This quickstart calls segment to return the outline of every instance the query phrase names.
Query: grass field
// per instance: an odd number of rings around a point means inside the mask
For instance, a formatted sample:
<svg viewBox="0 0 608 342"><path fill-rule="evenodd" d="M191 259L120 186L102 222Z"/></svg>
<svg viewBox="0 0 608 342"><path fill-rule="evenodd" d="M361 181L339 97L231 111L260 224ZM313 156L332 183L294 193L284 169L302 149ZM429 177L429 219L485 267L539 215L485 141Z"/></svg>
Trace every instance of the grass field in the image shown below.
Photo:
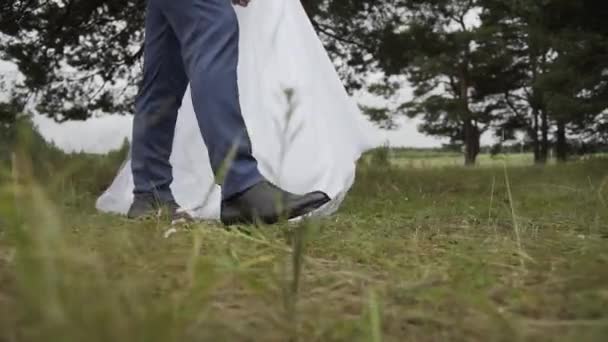
<svg viewBox="0 0 608 342"><path fill-rule="evenodd" d="M212 222L199 223L166 238L166 222L134 222L93 211L94 196L106 185L123 156L110 157L57 157L49 161L35 159L35 172L31 172L26 160L16 159L18 167L1 175L0 204L0 341L473 341L606 341L608 337L608 160L602 159L541 168L504 158L483 167L467 169L433 161L433 156L422 157L416 166L403 155L391 158L390 165L373 162L383 159L371 155L361 163L356 184L340 212L334 217L299 224L231 232Z"/></svg>

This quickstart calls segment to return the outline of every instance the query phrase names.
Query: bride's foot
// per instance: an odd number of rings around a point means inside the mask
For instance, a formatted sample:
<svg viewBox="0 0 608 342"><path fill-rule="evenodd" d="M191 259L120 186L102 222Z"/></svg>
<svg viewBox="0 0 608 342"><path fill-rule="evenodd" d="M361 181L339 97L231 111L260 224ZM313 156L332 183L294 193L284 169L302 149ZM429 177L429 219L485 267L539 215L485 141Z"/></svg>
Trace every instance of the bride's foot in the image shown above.
<svg viewBox="0 0 608 342"><path fill-rule="evenodd" d="M304 195L298 195L287 192L266 181L263 181L242 193L231 198L223 201L221 207L221 220L225 225L244 224L251 224L259 221L266 224L275 224L281 219L287 220L305 215L319 208L331 200L324 192L314 192Z"/></svg>

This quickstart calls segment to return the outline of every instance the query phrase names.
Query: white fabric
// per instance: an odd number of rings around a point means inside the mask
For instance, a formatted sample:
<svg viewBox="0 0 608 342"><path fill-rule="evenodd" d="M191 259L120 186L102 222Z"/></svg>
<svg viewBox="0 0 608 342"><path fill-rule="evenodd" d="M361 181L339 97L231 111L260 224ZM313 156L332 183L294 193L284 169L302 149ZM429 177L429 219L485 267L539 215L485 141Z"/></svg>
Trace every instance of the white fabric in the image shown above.
<svg viewBox="0 0 608 342"><path fill-rule="evenodd" d="M365 128L365 120L354 103L347 94L331 62L298 0L253 0L249 7L237 9L241 35L240 44L239 79L240 99L244 117L251 139L255 156L258 160L261 173L271 181L291 192L302 193L317 190L325 191L333 200L316 214L327 215L336 211L354 181L356 161L364 151L372 146L372 140ZM220 212L220 189L215 184L206 148L201 137L188 90L179 113L171 162L174 169L173 193L178 203L201 219L218 219ZM102 211L125 214L132 202L133 180L128 159L109 189L98 199L97 208ZM290 107L285 95L285 89L293 89L295 103Z"/></svg>

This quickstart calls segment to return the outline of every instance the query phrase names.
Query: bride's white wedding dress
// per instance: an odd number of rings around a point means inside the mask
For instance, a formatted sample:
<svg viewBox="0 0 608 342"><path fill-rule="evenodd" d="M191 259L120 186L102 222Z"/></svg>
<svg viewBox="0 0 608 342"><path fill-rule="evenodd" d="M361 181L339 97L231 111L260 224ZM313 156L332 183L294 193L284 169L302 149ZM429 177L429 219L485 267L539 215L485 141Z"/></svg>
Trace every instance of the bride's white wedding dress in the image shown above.
<svg viewBox="0 0 608 342"><path fill-rule="evenodd" d="M354 182L356 161L365 150L372 147L372 140L364 118L353 101L349 97L309 20L299 0L253 0L249 7L237 9L240 27L239 91L243 115L251 138L254 154L258 160L261 173L272 182L293 193L304 193L315 190L325 191L333 200L316 214L327 215L335 212ZM188 90L179 113L171 162L174 169L174 182L171 187L176 200L196 217L204 219L218 219L220 212L220 189L215 183L207 152L198 127ZM111 187L97 200L97 208L103 212L126 213L132 201L133 182L130 160L126 161ZM293 94L290 102L286 93Z"/></svg>

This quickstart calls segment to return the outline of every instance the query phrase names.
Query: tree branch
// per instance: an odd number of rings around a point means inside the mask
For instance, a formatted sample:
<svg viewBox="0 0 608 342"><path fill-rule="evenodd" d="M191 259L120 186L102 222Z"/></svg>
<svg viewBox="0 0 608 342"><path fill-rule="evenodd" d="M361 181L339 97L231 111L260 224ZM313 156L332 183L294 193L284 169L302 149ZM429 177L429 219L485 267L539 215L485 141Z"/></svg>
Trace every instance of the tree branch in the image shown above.
<svg viewBox="0 0 608 342"><path fill-rule="evenodd" d="M332 38L343 43L356 46L368 51L371 49L362 43L337 35L336 33L330 32L330 27L326 25L320 23L312 18L311 17L311 22L315 28L315 29L331 38Z"/></svg>
<svg viewBox="0 0 608 342"><path fill-rule="evenodd" d="M505 96L505 100L510 109L514 112L516 116L521 117L522 117L521 113L520 113L510 99L510 95L508 91L506 91L504 95Z"/></svg>

